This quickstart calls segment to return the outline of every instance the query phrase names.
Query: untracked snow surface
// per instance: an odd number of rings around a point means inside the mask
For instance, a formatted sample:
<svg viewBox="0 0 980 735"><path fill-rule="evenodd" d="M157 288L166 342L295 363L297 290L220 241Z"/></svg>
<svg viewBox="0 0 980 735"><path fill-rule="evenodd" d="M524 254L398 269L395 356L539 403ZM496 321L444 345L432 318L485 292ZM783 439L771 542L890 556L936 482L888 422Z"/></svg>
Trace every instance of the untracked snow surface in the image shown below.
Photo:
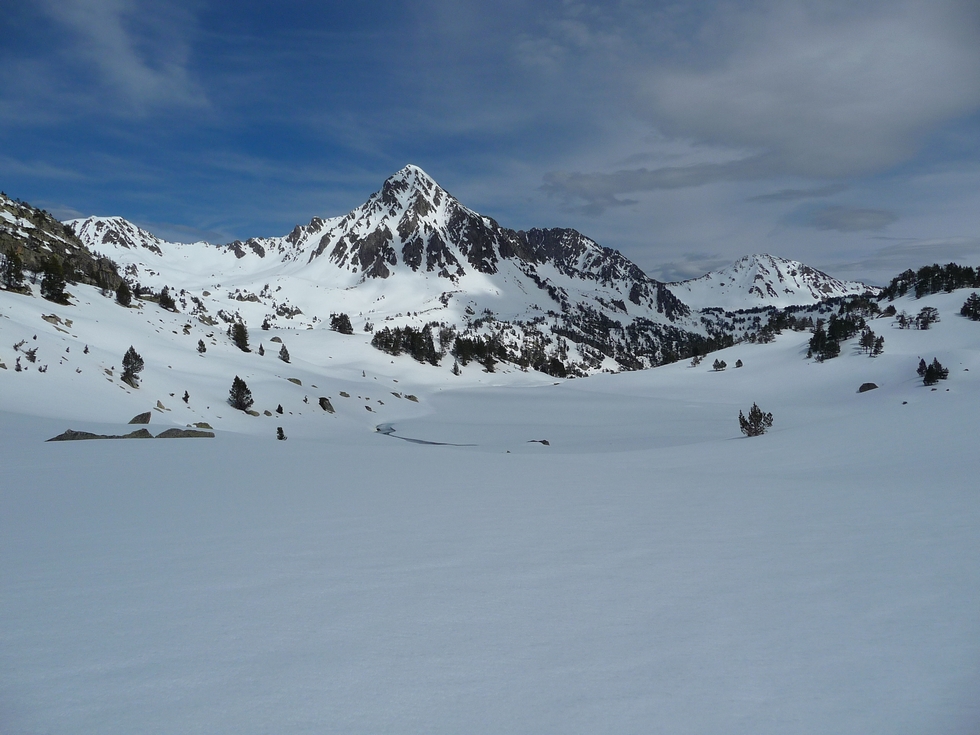
<svg viewBox="0 0 980 735"><path fill-rule="evenodd" d="M769 345L738 345L690 364L562 382L535 373L483 373L470 364L461 376L370 350L361 338L318 332L280 333L298 357L291 365L211 345L204 356L168 321L141 344L147 367L142 388L129 391L103 372L118 365L122 351L81 353L83 341L109 329L127 346L146 314L79 317L59 331L28 313L29 298L0 293L0 394L0 733L703 733L968 734L980 731L980 501L976 436L980 402L980 325L956 315L965 292L895 302L909 311L935 305L943 320L928 331L897 330L890 318L870 322L886 339L885 354L872 360L846 342L841 357L819 364L805 359L807 333L786 332ZM68 428L118 435L130 417L160 398L168 410L153 411L152 432L207 417L217 429L216 439L43 442ZM282 402L285 415L251 417L218 405L243 364L259 410ZM742 438L736 417L755 402L775 416L774 428L762 438ZM14 372L12 342L35 343L50 369ZM914 375L919 357L937 357L951 372L932 392ZM398 441L397 436L474 446L436 446ZM328 395L337 413L308 407ZM744 368L710 371L714 357ZM284 425L288 441L274 441L275 425ZM881 387L859 395L857 387L870 380ZM394 437L372 430L386 421Z"/></svg>

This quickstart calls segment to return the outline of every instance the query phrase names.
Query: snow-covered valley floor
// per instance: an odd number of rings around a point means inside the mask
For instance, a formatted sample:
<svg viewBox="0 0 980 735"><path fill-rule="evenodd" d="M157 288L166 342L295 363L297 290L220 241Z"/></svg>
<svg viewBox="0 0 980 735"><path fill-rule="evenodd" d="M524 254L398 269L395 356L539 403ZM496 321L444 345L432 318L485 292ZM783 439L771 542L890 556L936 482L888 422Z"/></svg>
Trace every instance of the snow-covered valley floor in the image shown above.
<svg viewBox="0 0 980 735"><path fill-rule="evenodd" d="M112 321L119 338L97 347L105 323L86 325L86 312L47 307L76 320L62 334L28 313L28 297L0 294L0 485L0 731L7 733L855 733L976 733L980 728L980 467L976 437L980 412L980 325L956 315L965 292L896 303L901 308L939 307L943 321L927 331L899 331L888 318L871 322L886 339L885 354L870 360L846 343L841 357L819 365L804 358L808 333L785 332L771 345L740 345L711 355L697 369L684 362L648 371L561 382L533 373L484 374L471 364L461 376L380 354L356 338L321 332L281 333L297 359L290 365L248 355L257 410L283 403L285 416L245 416L218 405L242 359L219 343L203 357L182 346L176 314L141 351L148 363L142 388L131 392L101 373L140 333L124 321ZM215 423L215 439L43 443L66 428L123 434L129 417L160 399L172 410L153 412L152 431L204 419ZM10 344L37 331L40 358L72 346L62 370L13 372ZM762 438L742 438L736 417L755 402L775 416L775 427ZM932 392L914 375L919 357L937 357L951 372ZM399 436L476 446L430 446L402 442L372 430L389 421ZM301 401L328 395L338 412L330 416ZM718 374L708 364L718 356L730 366ZM274 441L275 425L284 425L289 441ZM867 380L881 388L858 395Z"/></svg>

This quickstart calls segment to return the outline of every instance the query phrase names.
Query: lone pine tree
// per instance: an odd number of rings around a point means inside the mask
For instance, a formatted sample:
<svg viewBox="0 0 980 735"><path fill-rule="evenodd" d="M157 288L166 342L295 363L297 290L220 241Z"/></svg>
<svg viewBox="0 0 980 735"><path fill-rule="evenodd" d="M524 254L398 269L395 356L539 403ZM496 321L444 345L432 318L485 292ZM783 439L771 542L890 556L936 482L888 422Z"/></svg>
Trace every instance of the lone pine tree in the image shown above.
<svg viewBox="0 0 980 735"><path fill-rule="evenodd" d="M19 255L15 252L10 252L4 259L2 273L3 282L8 289L13 290L21 290L24 286L23 262Z"/></svg>
<svg viewBox="0 0 980 735"><path fill-rule="evenodd" d="M61 262L56 258L52 258L44 265L44 275L41 282L41 294L43 298L61 304L68 305L67 295L65 291L66 283L64 272Z"/></svg>
<svg viewBox="0 0 980 735"><path fill-rule="evenodd" d="M124 279L117 288L115 294L117 303L125 307L129 307L132 302L132 291L127 283Z"/></svg>
<svg viewBox="0 0 980 735"><path fill-rule="evenodd" d="M176 311L176 304L169 291L169 288L165 286L161 291L159 298L159 305L166 310L172 311Z"/></svg>
<svg viewBox="0 0 980 735"><path fill-rule="evenodd" d="M240 322L236 322L229 330L229 335L236 346L237 347L244 352L250 352L248 341L249 338L247 329L244 323Z"/></svg>
<svg viewBox="0 0 980 735"><path fill-rule="evenodd" d="M254 402L251 392L244 380L236 375L233 381L228 400L229 404L233 407L239 410L246 411L251 408Z"/></svg>
<svg viewBox="0 0 980 735"><path fill-rule="evenodd" d="M773 417L771 413L764 413L754 402L747 418L740 410L739 415L739 422L742 433L749 437L759 436L764 434L773 425Z"/></svg>
<svg viewBox="0 0 980 735"><path fill-rule="evenodd" d="M144 362L142 357L135 350L133 346L129 347L122 360L123 372L121 376L122 380L134 388L138 388L138 375L144 368Z"/></svg>

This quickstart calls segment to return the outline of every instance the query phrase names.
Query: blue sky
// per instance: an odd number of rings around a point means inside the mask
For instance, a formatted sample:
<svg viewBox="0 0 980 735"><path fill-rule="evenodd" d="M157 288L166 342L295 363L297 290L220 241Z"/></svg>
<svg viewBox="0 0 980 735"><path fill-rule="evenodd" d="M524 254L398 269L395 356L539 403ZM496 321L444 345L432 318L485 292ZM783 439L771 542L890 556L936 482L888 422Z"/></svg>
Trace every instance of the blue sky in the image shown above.
<svg viewBox="0 0 980 735"><path fill-rule="evenodd" d="M418 2L209 2L205 0L39 0L30 4L0 0L0 189L61 216L121 215L168 239L224 241L256 235L280 235L312 217L342 214L361 203L390 174L409 162L419 165L466 204L512 228L570 226L626 254L653 276L667 279L694 276L754 251L796 258L839 275L880 281L906 267L950 259L980 263L980 4L971 1L624 2L423 0Z"/></svg>

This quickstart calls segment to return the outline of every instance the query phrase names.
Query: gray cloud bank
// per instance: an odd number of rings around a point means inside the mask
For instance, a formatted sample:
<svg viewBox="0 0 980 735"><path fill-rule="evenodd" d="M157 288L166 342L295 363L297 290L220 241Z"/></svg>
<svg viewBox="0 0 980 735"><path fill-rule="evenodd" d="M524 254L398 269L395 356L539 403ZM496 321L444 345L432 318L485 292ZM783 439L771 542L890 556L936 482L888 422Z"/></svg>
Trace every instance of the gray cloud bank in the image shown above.
<svg viewBox="0 0 980 735"><path fill-rule="evenodd" d="M623 170L602 173L552 172L544 176L544 190L595 215L607 208L632 203L631 194L659 189L673 189L721 181L754 180L787 175L833 182L822 188L789 190L752 199L757 202L784 201L829 195L844 189L843 180L880 173L914 157L937 127L975 112L980 104L980 5L956 0L938 0L932 3L898 2L839 3L800 1L752 4L735 12L718 9L708 14L690 44L705 53L665 59L624 52L624 94L632 95L632 113L669 138L742 153L741 160L670 168ZM620 29L625 46L640 46L627 30Z"/></svg>
<svg viewBox="0 0 980 735"><path fill-rule="evenodd" d="M548 194L570 202L581 200L585 203L577 209L589 214L599 214L607 208L635 204L635 200L621 198L623 194L659 190L668 190L700 186L711 183L761 178L769 174L769 165L765 157L761 156L723 163L704 163L688 166L649 169L645 168L618 171L611 173L573 173L551 172L545 175L542 190Z"/></svg>
<svg viewBox="0 0 980 735"><path fill-rule="evenodd" d="M773 193L751 197L745 201L751 202L764 203L796 201L813 198L819 198L831 196L841 192L849 188L844 184L831 184L826 186L807 189L783 189Z"/></svg>

